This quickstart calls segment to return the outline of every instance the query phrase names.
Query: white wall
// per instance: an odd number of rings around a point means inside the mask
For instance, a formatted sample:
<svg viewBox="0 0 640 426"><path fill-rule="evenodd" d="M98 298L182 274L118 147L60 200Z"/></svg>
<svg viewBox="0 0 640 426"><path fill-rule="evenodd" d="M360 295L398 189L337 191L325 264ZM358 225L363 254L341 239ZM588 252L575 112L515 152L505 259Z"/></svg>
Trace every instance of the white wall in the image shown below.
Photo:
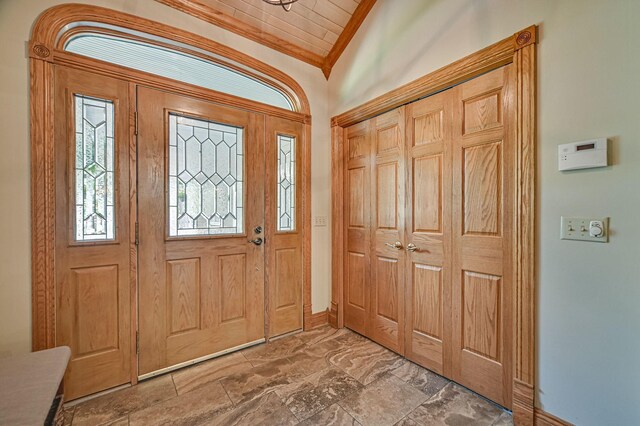
<svg viewBox="0 0 640 426"><path fill-rule="evenodd" d="M29 143L29 87L26 43L29 39L31 27L38 15L47 8L66 1L50 0L0 0L0 55L3 59L0 65L0 153L0 357L12 353L26 352L31 350L30 218ZM294 78L304 89L310 101L313 120L312 132L312 215L330 216L330 136L327 93L328 85L320 70L304 63L151 0L95 0L82 2L103 6L151 19L194 32L237 49L284 71ZM312 274L313 292L312 296L313 312L324 311L329 305L330 279L330 227L313 227L312 250L313 255Z"/></svg>
<svg viewBox="0 0 640 426"><path fill-rule="evenodd" d="M338 114L504 38L532 24L540 24L538 136L539 227L538 362L539 405L549 412L579 425L640 425L640 226L637 219L640 208L640 52L640 0L379 0L335 67L330 80L331 115ZM612 138L613 165L605 169L565 173L557 172L557 144L601 136ZM560 215L611 217L612 236L609 244L559 241Z"/></svg>

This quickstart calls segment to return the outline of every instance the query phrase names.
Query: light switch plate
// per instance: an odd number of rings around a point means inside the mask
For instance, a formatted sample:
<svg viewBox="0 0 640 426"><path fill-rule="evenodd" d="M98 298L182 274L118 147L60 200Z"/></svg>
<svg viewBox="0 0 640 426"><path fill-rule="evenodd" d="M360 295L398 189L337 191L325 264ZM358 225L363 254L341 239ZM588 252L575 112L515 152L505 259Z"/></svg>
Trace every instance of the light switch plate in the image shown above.
<svg viewBox="0 0 640 426"><path fill-rule="evenodd" d="M608 242L609 230L609 218L594 218L572 217L563 217L561 219L561 239L566 240L574 240L594 242L601 242L605 243ZM599 237L592 237L589 230L591 221L601 221L603 225L603 234Z"/></svg>
<svg viewBox="0 0 640 426"><path fill-rule="evenodd" d="M327 226L327 216L315 216L314 221L314 225L317 227L323 227Z"/></svg>

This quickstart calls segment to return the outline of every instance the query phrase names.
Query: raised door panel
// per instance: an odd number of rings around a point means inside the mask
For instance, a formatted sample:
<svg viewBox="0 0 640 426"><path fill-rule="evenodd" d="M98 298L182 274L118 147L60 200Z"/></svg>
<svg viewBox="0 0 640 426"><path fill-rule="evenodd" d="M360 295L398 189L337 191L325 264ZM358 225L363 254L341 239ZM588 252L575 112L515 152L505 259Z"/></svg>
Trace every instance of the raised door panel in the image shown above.
<svg viewBox="0 0 640 426"><path fill-rule="evenodd" d="M224 255L219 257L219 263L218 282L220 286L220 321L223 323L246 318L246 280L247 258L246 254L232 254L230 255Z"/></svg>
<svg viewBox="0 0 640 426"><path fill-rule="evenodd" d="M377 154L383 154L388 152L398 150L400 141L400 136L398 126L394 125L393 126L376 130L376 140Z"/></svg>
<svg viewBox="0 0 640 426"><path fill-rule="evenodd" d="M436 154L436 155L417 158L413 160L413 180L412 184L413 208L413 232L442 233L442 216L443 190L442 186L443 158L443 154Z"/></svg>
<svg viewBox="0 0 640 426"><path fill-rule="evenodd" d="M118 318L119 305L118 290L118 265L113 265L72 269L72 304L77 306L77 313L75 317L75 330L74 335L76 339L77 357L81 357L89 355L95 355L101 352L116 350L119 345L118 333L119 329Z"/></svg>
<svg viewBox="0 0 640 426"><path fill-rule="evenodd" d="M502 168L501 141L463 148L464 157L463 174L464 178L463 191L464 195L463 206L464 234L477 234L498 236L501 232L502 208Z"/></svg>
<svg viewBox="0 0 640 426"><path fill-rule="evenodd" d="M389 163L377 165L377 229L397 229L398 213L398 163Z"/></svg>
<svg viewBox="0 0 640 426"><path fill-rule="evenodd" d="M413 119L413 124L414 132L411 144L416 146L434 143L442 142L445 136L445 131L444 127L445 123L445 116L443 108L438 110L425 113L419 115Z"/></svg>
<svg viewBox="0 0 640 426"><path fill-rule="evenodd" d="M399 269L398 260L379 257L376 260L376 272L377 280L376 314L389 320L394 322L398 322L399 301L398 296L401 283L398 282L399 276Z"/></svg>
<svg viewBox="0 0 640 426"><path fill-rule="evenodd" d="M348 226L354 228L363 228L365 224L365 213L366 209L365 202L365 168L356 168L348 171L348 195L349 217Z"/></svg>
<svg viewBox="0 0 640 426"><path fill-rule="evenodd" d="M513 253L511 247L513 228L514 173L515 167L514 155L512 90L514 84L510 65L467 82L455 88L456 98L455 118L462 126L455 126L453 173L453 224L452 317L453 323L452 378L460 383L510 409L512 402L512 313Z"/></svg>
<svg viewBox="0 0 640 426"><path fill-rule="evenodd" d="M443 300L442 295L442 268L428 265L414 264L413 299L413 326L415 331L438 340L442 340L442 315L443 309L442 304Z"/></svg>
<svg viewBox="0 0 640 426"><path fill-rule="evenodd" d="M368 155L368 148L366 144L366 140L364 135L360 135L347 139L347 151L349 156L349 160L354 159L362 158Z"/></svg>
<svg viewBox="0 0 640 426"><path fill-rule="evenodd" d="M349 305L361 309L365 309L365 258L364 254L349 252L348 255L348 265L349 263L346 291L346 300Z"/></svg>
<svg viewBox="0 0 640 426"><path fill-rule="evenodd" d="M167 263L167 284L169 327L169 333L172 334L180 333L199 328L200 320L200 258L184 259L169 261Z"/></svg>

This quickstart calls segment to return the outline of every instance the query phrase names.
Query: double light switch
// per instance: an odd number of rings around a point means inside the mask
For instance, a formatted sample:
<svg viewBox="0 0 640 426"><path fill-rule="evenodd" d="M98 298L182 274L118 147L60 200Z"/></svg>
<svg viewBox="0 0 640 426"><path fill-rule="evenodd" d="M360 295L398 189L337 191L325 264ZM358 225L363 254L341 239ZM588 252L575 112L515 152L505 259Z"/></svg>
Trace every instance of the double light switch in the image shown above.
<svg viewBox="0 0 640 426"><path fill-rule="evenodd" d="M608 242L608 236L609 232L608 227L608 218L588 218L566 217L561 217L561 239L570 240L576 240L596 242Z"/></svg>

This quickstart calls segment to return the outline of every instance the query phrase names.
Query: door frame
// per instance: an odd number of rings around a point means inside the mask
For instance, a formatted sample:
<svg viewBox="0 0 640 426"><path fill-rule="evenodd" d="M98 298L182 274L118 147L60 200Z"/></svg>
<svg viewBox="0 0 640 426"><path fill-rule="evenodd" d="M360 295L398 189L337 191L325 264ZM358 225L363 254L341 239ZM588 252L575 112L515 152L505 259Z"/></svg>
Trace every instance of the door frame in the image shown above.
<svg viewBox="0 0 640 426"><path fill-rule="evenodd" d="M191 32L122 12L102 7L78 4L63 4L46 9L34 23L28 48L30 79L31 199L32 324L32 351L56 347L55 227L54 118L54 65L62 65L128 81L130 85L130 94L135 92L136 84L167 90L224 105L297 121L304 124L302 147L302 181L299 189L302 193L302 230L303 326L305 330L314 327L311 300L311 127L310 103L302 87L292 78L283 72L246 54ZM69 25L78 22L105 24L142 32L193 47L189 53L220 63L220 56L229 60L225 65L260 80L265 81L287 94L297 111L291 111L104 62L64 51L65 41L73 34L81 30L107 34L113 31L104 28ZM131 269L131 334L132 348L136 348L137 316L137 264L133 261ZM135 234L136 207L135 157L130 162L132 185L129 210ZM130 120L129 145L133 153L136 149L135 125L136 119L133 108ZM132 349L131 383L137 384L137 355ZM137 259L137 249L134 234L130 236L132 258ZM145 40L141 37L126 35L131 38Z"/></svg>
<svg viewBox="0 0 640 426"><path fill-rule="evenodd" d="M344 166L346 159L344 141L345 128L408 103L436 93L508 64L514 64L515 84L515 121L516 193L515 230L513 238L514 256L514 306L513 339L514 343L513 400L514 421L517 425L534 425L536 347L535 335L536 281L536 106L537 62L536 58L537 26L533 25L518 32L511 36L427 75L332 118L332 162L332 296L328 322L333 326L341 329L344 325L344 306L343 302L345 241L344 232Z"/></svg>

